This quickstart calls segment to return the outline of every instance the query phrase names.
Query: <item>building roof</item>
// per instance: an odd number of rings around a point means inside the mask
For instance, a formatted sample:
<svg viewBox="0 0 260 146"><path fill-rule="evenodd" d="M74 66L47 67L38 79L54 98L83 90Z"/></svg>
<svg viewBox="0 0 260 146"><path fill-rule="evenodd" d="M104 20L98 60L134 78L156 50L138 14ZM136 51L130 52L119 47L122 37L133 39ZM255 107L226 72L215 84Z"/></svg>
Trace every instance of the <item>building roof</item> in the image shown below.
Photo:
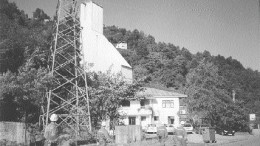
<svg viewBox="0 0 260 146"><path fill-rule="evenodd" d="M138 95L141 96L146 96L144 97L148 99L159 98L174 98L187 97L187 95L178 93L172 91L168 91L154 88L146 87L145 86L144 91L139 92Z"/></svg>

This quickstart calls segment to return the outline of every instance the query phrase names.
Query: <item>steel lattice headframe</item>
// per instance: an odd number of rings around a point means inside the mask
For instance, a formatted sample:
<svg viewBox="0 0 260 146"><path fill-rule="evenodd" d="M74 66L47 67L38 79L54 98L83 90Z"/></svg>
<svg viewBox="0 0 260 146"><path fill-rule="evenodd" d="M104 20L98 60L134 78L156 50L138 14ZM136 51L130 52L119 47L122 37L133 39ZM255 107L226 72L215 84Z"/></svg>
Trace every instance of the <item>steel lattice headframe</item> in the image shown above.
<svg viewBox="0 0 260 146"><path fill-rule="evenodd" d="M44 125L48 125L48 117L54 113L59 115L60 119L58 122L59 125L65 124L67 126L71 127L78 135L81 129L87 129L91 131L91 122L89 110L89 105L87 87L87 80L86 71L84 65L80 64L81 59L84 59L84 57L81 53L81 31L79 15L80 9L80 5L81 1L73 0L59 0L57 8L57 12L56 31L54 35L54 39L52 47L53 52L52 55L52 64L51 73L54 78L54 87L48 92L47 97L47 105L46 112L40 117Z"/></svg>

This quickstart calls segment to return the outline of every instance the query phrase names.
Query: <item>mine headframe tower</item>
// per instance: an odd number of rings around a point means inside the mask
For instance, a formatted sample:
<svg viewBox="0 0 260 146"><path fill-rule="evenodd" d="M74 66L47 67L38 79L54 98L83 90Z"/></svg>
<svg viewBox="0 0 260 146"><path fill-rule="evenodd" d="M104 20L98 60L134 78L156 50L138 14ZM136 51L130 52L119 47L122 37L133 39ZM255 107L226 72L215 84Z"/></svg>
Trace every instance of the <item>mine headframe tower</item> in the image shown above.
<svg viewBox="0 0 260 146"><path fill-rule="evenodd" d="M48 120L51 114L55 113L59 116L59 120L57 123L60 125L64 125L73 129L76 135L79 135L81 130L83 129L91 131L91 123L89 105L89 101L87 83L87 77L85 65L81 63L84 58L82 51L81 34L80 18L79 17L81 0L59 0L57 5L56 18L55 32L53 36L53 40L51 49L52 51L51 63L50 67L51 69L50 73L54 80L53 86L48 92L46 96L47 98L47 107L43 108L44 113L41 117L44 126L48 125Z"/></svg>

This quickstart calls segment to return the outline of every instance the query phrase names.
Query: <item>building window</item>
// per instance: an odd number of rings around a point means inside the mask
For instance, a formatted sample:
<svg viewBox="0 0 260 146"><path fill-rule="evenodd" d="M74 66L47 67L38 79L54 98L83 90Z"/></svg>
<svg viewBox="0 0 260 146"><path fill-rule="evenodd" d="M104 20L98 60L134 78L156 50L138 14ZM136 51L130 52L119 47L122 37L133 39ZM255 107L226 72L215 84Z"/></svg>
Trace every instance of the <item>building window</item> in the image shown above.
<svg viewBox="0 0 260 146"><path fill-rule="evenodd" d="M141 121L146 121L146 116L141 116Z"/></svg>
<svg viewBox="0 0 260 146"><path fill-rule="evenodd" d="M174 117L175 116L168 116L168 124L174 124L174 119L175 121Z"/></svg>
<svg viewBox="0 0 260 146"><path fill-rule="evenodd" d="M163 100L162 103L162 107L165 108L174 108L174 101L172 100Z"/></svg>
<svg viewBox="0 0 260 146"><path fill-rule="evenodd" d="M155 99L151 99L151 103L154 104L158 104L157 100Z"/></svg>
<svg viewBox="0 0 260 146"><path fill-rule="evenodd" d="M154 121L159 121L159 116L154 116Z"/></svg>
<svg viewBox="0 0 260 146"><path fill-rule="evenodd" d="M186 114L186 107L184 106L180 106L179 113L182 114Z"/></svg>
<svg viewBox="0 0 260 146"><path fill-rule="evenodd" d="M148 100L141 100L140 102L140 106L143 107L144 107L150 104L150 101Z"/></svg>
<svg viewBox="0 0 260 146"><path fill-rule="evenodd" d="M123 100L121 103L122 107L130 107L130 101L126 100Z"/></svg>
<svg viewBox="0 0 260 146"><path fill-rule="evenodd" d="M136 125L136 117L129 117L129 125Z"/></svg>

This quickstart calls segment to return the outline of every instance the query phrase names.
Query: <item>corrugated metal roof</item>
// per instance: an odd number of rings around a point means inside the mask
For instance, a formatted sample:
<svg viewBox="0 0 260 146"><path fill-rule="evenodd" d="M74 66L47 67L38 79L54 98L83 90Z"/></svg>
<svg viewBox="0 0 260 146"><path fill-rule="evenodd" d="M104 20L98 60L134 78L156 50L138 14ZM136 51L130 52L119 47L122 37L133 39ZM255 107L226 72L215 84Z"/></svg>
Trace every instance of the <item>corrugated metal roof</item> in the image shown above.
<svg viewBox="0 0 260 146"><path fill-rule="evenodd" d="M138 93L139 96L146 96L146 98L174 98L183 97L187 97L187 95L174 92L170 91L162 90L154 88L145 87L144 91Z"/></svg>

